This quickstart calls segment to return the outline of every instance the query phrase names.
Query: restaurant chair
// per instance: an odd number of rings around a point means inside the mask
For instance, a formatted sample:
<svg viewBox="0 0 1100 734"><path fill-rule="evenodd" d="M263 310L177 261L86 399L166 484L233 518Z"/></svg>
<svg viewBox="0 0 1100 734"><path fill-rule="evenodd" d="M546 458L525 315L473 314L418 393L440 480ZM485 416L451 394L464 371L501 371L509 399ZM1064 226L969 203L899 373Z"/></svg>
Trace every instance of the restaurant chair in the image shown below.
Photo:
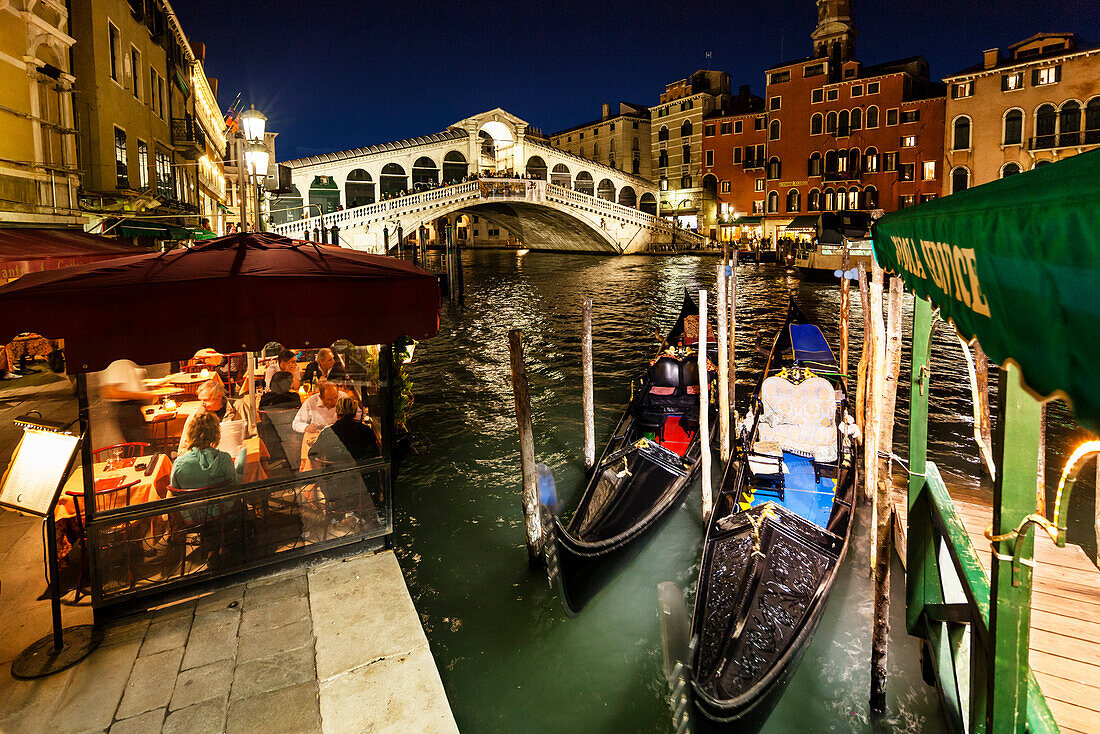
<svg viewBox="0 0 1100 734"><path fill-rule="evenodd" d="M96 513L128 506L130 502L130 490L139 484L139 480L135 479L129 482L117 484L103 481L96 482L93 487L94 508ZM78 527L83 560L80 576L75 591L74 602L78 602L83 595L87 594L89 556L84 521L84 511L81 504L85 497L83 485L65 490L65 494L72 498L75 508L75 517ZM104 529L100 541L101 550L118 549L121 545L123 556L127 552L129 541L129 522L121 525ZM132 573L128 573L132 582Z"/></svg>
<svg viewBox="0 0 1100 734"><path fill-rule="evenodd" d="M109 452L116 449L122 449L120 458L127 459L137 458L144 455L150 444L143 442L127 442L99 448L92 451L92 457L93 463L97 463L101 461L106 461L109 457Z"/></svg>
<svg viewBox="0 0 1100 734"><path fill-rule="evenodd" d="M211 501L198 507L183 509L173 513L170 517L170 538L180 538L179 547L181 551L179 573L181 577L186 575L188 558L197 556L201 560L195 565L205 565L207 569L213 571L233 564L234 560L243 557L243 526L238 533L236 528L230 526L242 520L240 499ZM197 497L206 492L225 487L225 482L204 487L189 489L168 486L169 493L175 497ZM230 547L235 543L242 545L242 552L234 553Z"/></svg>

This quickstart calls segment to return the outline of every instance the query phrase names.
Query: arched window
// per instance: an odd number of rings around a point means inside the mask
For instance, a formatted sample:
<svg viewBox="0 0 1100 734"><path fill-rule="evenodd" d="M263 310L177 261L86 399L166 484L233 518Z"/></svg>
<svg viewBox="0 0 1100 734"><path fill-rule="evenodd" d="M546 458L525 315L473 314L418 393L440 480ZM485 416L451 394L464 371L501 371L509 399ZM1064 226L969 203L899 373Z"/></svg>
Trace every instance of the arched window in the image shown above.
<svg viewBox="0 0 1100 734"><path fill-rule="evenodd" d="M826 117L826 121L825 130L827 134L837 134L837 113L834 111L830 111Z"/></svg>
<svg viewBox="0 0 1100 734"><path fill-rule="evenodd" d="M873 186L869 186L863 191L864 205L864 209L873 209L878 208L878 194L877 189Z"/></svg>
<svg viewBox="0 0 1100 734"><path fill-rule="evenodd" d="M635 136L632 141L632 146L631 151L640 151L640 147L639 138Z"/></svg>
<svg viewBox="0 0 1100 734"><path fill-rule="evenodd" d="M970 177L970 171L965 167L960 166L953 169L951 173L951 192L954 194L965 190L969 187Z"/></svg>
<svg viewBox="0 0 1100 734"><path fill-rule="evenodd" d="M861 173L861 159L860 152L858 148L849 149L848 156L848 172L853 175L857 175Z"/></svg>
<svg viewBox="0 0 1100 734"><path fill-rule="evenodd" d="M837 210L846 210L848 198L846 188L841 187L837 190L835 202Z"/></svg>
<svg viewBox="0 0 1100 734"><path fill-rule="evenodd" d="M1045 166L1050 165L1053 161L1049 159L1037 160L1033 165L1033 170Z"/></svg>
<svg viewBox="0 0 1100 734"><path fill-rule="evenodd" d="M639 205L640 210L655 215L657 214L657 201L653 194L649 193L646 193L642 195Z"/></svg>
<svg viewBox="0 0 1100 734"><path fill-rule="evenodd" d="M444 156L442 170L444 184L447 184L460 182L468 174L468 165L464 154L458 151L450 151Z"/></svg>
<svg viewBox="0 0 1100 734"><path fill-rule="evenodd" d="M786 196L786 213L797 213L800 209L800 195L798 189L791 189Z"/></svg>
<svg viewBox="0 0 1100 734"><path fill-rule="evenodd" d="M879 170L879 158L877 148L873 147L869 147L865 153L863 171L870 173L877 173Z"/></svg>
<svg viewBox="0 0 1100 734"><path fill-rule="evenodd" d="M851 111L851 123L850 121L851 131L862 129L862 108L857 108Z"/></svg>
<svg viewBox="0 0 1100 734"><path fill-rule="evenodd" d="M812 189L808 195L808 210L812 212L818 212L822 210L822 195L820 191L816 189Z"/></svg>
<svg viewBox="0 0 1100 734"><path fill-rule="evenodd" d="M768 161L767 174L767 178L772 179L779 179L781 176L781 162L779 158L774 156Z"/></svg>
<svg viewBox="0 0 1100 734"><path fill-rule="evenodd" d="M1084 142L1087 144L1093 144L1100 143L1100 96L1091 99L1087 104L1085 110L1085 131Z"/></svg>
<svg viewBox="0 0 1100 734"><path fill-rule="evenodd" d="M838 172L838 156L836 150L831 150L826 152L824 159L824 168L826 175L830 174L834 174Z"/></svg>
<svg viewBox="0 0 1100 734"><path fill-rule="evenodd" d="M426 156L416 159L412 168L412 183L415 190L438 184L439 182L438 178L439 170L433 160Z"/></svg>
<svg viewBox="0 0 1100 734"><path fill-rule="evenodd" d="M1003 165L1000 172L1002 178L1021 173L1022 170L1019 164L1014 162L1010 162Z"/></svg>
<svg viewBox="0 0 1100 734"><path fill-rule="evenodd" d="M814 113L811 118L811 124L810 135L818 135L823 133L823 117L821 113Z"/></svg>
<svg viewBox="0 0 1100 734"><path fill-rule="evenodd" d="M685 120L681 126L681 137L688 137L692 135L693 129L692 124L690 120Z"/></svg>
<svg viewBox="0 0 1100 734"><path fill-rule="evenodd" d="M780 120L772 120L769 125L769 140L780 140Z"/></svg>
<svg viewBox="0 0 1100 734"><path fill-rule="evenodd" d="M559 163L555 165L550 175L550 183L567 188L569 188L571 183L571 175L567 166Z"/></svg>
<svg viewBox="0 0 1100 734"><path fill-rule="evenodd" d="M581 158L585 157L584 147L585 146L581 145L578 150L578 154Z"/></svg>
<svg viewBox="0 0 1100 734"><path fill-rule="evenodd" d="M600 156L599 142L593 143L592 158L593 160L598 161Z"/></svg>
<svg viewBox="0 0 1100 734"><path fill-rule="evenodd" d="M370 173L363 169L355 169L348 174L345 186L345 200L348 209L375 202L375 186Z"/></svg>
<svg viewBox="0 0 1100 734"><path fill-rule="evenodd" d="M635 190L629 186L625 186L619 191L618 198L618 204L632 208L636 208L637 202L637 196Z"/></svg>
<svg viewBox="0 0 1100 734"><path fill-rule="evenodd" d="M660 168L664 168L668 166L668 153L666 149L659 150L658 165Z"/></svg>
<svg viewBox="0 0 1100 734"><path fill-rule="evenodd" d="M1005 114L1003 124L1003 130L1002 145L1022 144L1023 112L1019 109L1010 109Z"/></svg>
<svg viewBox="0 0 1100 734"><path fill-rule="evenodd" d="M969 117L965 116L959 116L953 121L952 150L960 151L970 149L971 121Z"/></svg>
<svg viewBox="0 0 1100 734"><path fill-rule="evenodd" d="M1064 103L1059 114L1059 147L1080 145L1081 116L1081 105L1077 102L1072 100Z"/></svg>
<svg viewBox="0 0 1100 734"><path fill-rule="evenodd" d="M858 187L852 187L848 193L848 201L847 208L854 210L859 209L860 199Z"/></svg>
<svg viewBox="0 0 1100 734"><path fill-rule="evenodd" d="M1055 138L1058 116L1057 111L1054 105L1048 103L1040 106L1036 111L1035 136L1035 148L1050 148L1055 146Z"/></svg>
<svg viewBox="0 0 1100 734"><path fill-rule="evenodd" d="M603 179L599 184L597 191L597 197L603 200L614 202L616 199L616 192L614 184L608 179Z"/></svg>
<svg viewBox="0 0 1100 734"><path fill-rule="evenodd" d="M586 171L580 171L575 178L574 186L575 190L590 196L594 195L594 181L590 173Z"/></svg>
<svg viewBox="0 0 1100 734"><path fill-rule="evenodd" d="M827 188L824 193L824 200L823 202L824 210L829 211L835 210L835 193L833 189Z"/></svg>
<svg viewBox="0 0 1100 734"><path fill-rule="evenodd" d="M689 175L682 175L681 182L680 189L688 189L692 188L692 177Z"/></svg>
<svg viewBox="0 0 1100 734"><path fill-rule="evenodd" d="M380 175L380 191L383 197L392 197L398 195L408 189L408 182L405 171L399 164L393 163L388 163L382 169Z"/></svg>
<svg viewBox="0 0 1100 734"><path fill-rule="evenodd" d="M848 110L844 110L839 113L837 132L837 137L846 137L850 135L850 114Z"/></svg>
<svg viewBox="0 0 1100 734"><path fill-rule="evenodd" d="M866 122L866 128L877 128L879 125L879 110L877 106L872 105L867 109Z"/></svg>
<svg viewBox="0 0 1100 734"><path fill-rule="evenodd" d="M547 176L547 165L544 159L540 156L531 156L526 163L526 172L535 178L542 180L546 180Z"/></svg>
<svg viewBox="0 0 1100 734"><path fill-rule="evenodd" d="M822 176L822 158L819 152L815 152L810 155L808 162L808 171L807 169L808 176Z"/></svg>
<svg viewBox="0 0 1100 734"><path fill-rule="evenodd" d="M658 133L658 141L665 141L669 140L669 131L668 127L663 125L660 129Z"/></svg>
<svg viewBox="0 0 1100 734"><path fill-rule="evenodd" d="M768 195L768 213L778 213L779 209L779 197L777 192L771 191Z"/></svg>

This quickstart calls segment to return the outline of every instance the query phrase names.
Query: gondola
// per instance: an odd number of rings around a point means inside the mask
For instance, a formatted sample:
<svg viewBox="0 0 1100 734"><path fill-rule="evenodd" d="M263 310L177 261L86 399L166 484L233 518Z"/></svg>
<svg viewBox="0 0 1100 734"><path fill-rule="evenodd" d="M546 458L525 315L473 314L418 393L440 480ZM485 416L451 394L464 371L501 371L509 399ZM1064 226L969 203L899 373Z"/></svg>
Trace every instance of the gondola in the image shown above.
<svg viewBox="0 0 1100 734"><path fill-rule="evenodd" d="M666 648L666 671L689 692L690 703L680 711L690 717L694 732L753 732L762 727L798 666L821 619L849 543L853 519L854 486L853 443L856 433L833 354L818 328L808 322L792 301L785 323L776 336L738 436L737 460L729 463L707 530L689 633L682 594L671 583L660 589Z"/></svg>
<svg viewBox="0 0 1100 734"><path fill-rule="evenodd" d="M567 613L574 616L638 548L636 541L661 522L680 502L700 470L698 337L699 307L687 291L678 318L643 375L633 382L631 400L589 477L584 492L567 525L557 516L556 497L543 498L544 552L549 583L557 589ZM708 354L715 363L713 328L708 326ZM711 437L716 423L712 399L710 411ZM716 375L708 368L709 384L713 384Z"/></svg>

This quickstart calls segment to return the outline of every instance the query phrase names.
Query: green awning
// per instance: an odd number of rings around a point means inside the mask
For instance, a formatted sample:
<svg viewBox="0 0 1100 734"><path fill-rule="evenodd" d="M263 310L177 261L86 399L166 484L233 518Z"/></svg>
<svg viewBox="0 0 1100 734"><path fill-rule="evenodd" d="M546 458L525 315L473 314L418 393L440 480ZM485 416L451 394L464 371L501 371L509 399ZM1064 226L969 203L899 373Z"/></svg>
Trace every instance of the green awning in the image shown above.
<svg viewBox="0 0 1100 734"><path fill-rule="evenodd" d="M216 201L215 203L218 208L224 213L229 213L231 210L226 206L222 203Z"/></svg>
<svg viewBox="0 0 1100 734"><path fill-rule="evenodd" d="M188 239L193 239L197 241L207 240L217 238L217 233L201 228L189 227L191 228L184 228L187 229L189 233Z"/></svg>
<svg viewBox="0 0 1100 734"><path fill-rule="evenodd" d="M732 220L732 224L760 224L764 218L760 216L740 216Z"/></svg>
<svg viewBox="0 0 1100 734"><path fill-rule="evenodd" d="M142 237L165 238L169 237L168 227L163 224L152 222L142 222L138 220L125 220L116 227L110 230L108 234L112 234L125 237Z"/></svg>
<svg viewBox="0 0 1100 734"><path fill-rule="evenodd" d="M810 233L817 233L820 215L799 215L794 217L790 223L784 226L785 230L793 232L796 231Z"/></svg>
<svg viewBox="0 0 1100 734"><path fill-rule="evenodd" d="M1062 392L1071 402L1078 421L1096 430L1100 425L1100 341L1094 337L1100 320L1100 150L1096 150L879 218L873 230L875 257L883 267L901 275L908 288L918 296L930 299L966 338L976 336L984 351L996 362L1016 361L1029 387L1043 397Z"/></svg>

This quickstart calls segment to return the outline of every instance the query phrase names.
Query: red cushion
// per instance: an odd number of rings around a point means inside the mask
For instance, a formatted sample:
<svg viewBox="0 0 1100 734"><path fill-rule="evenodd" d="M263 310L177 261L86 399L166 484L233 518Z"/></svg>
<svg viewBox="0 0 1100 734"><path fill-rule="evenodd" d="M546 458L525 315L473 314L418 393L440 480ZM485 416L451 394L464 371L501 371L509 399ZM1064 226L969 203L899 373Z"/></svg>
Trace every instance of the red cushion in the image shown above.
<svg viewBox="0 0 1100 734"><path fill-rule="evenodd" d="M660 444L681 456L684 456L694 435L694 432L690 433L684 432L680 425L680 416L672 416L667 418L661 432L661 439Z"/></svg>

